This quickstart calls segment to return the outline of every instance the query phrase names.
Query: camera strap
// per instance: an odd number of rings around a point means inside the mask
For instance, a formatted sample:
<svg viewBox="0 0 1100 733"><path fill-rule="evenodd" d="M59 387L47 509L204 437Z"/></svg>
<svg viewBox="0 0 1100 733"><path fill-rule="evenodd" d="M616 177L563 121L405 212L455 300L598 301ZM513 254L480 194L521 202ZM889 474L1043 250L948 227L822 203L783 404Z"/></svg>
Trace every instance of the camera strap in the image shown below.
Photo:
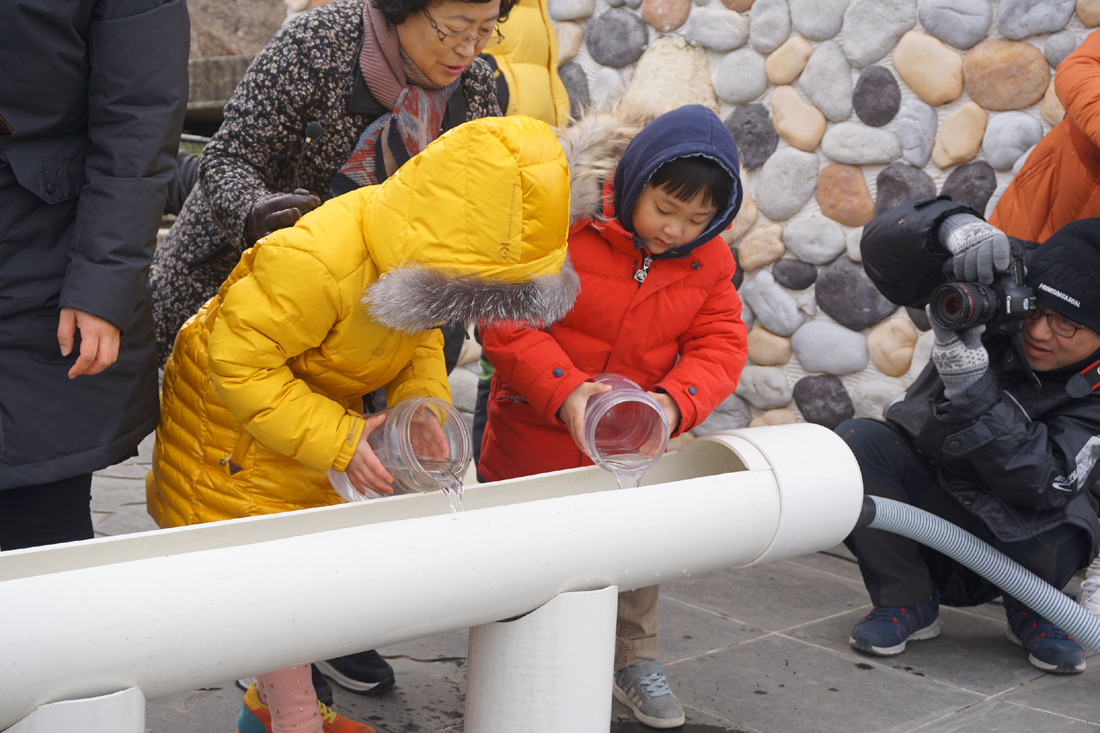
<svg viewBox="0 0 1100 733"><path fill-rule="evenodd" d="M1097 360L1077 374L1071 377L1067 384L1066 389L1067 394L1072 398L1080 398L1086 396L1099 387L1100 387L1100 360Z"/></svg>

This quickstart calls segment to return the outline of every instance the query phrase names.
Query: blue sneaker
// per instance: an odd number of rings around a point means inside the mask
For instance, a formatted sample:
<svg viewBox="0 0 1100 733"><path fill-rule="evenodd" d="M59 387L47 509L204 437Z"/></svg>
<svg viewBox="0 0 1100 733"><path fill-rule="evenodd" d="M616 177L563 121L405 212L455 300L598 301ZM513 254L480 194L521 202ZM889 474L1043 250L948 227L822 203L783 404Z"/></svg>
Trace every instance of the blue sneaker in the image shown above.
<svg viewBox="0 0 1100 733"><path fill-rule="evenodd" d="M1023 647L1028 651L1030 663L1038 669L1055 674L1078 674L1084 671L1086 666L1084 649L1066 633L1041 616L1021 606L1005 602L1005 608L1008 624L1006 636L1012 642Z"/></svg>
<svg viewBox="0 0 1100 733"><path fill-rule="evenodd" d="M863 620L856 624L851 633L850 644L859 651L876 656L890 656L903 653L907 642L936 638L941 632L941 624L939 616L939 594L936 590L932 597L922 602L907 607L877 607Z"/></svg>

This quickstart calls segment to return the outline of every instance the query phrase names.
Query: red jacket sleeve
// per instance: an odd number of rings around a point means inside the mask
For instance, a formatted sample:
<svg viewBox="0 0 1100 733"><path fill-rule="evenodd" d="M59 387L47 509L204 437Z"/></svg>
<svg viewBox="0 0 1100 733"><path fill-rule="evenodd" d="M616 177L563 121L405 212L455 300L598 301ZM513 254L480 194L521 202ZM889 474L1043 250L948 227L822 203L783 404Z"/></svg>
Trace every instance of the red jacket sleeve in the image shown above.
<svg viewBox="0 0 1100 733"><path fill-rule="evenodd" d="M741 318L741 301L731 281L735 270L734 259L730 256L728 267L723 269L722 275L697 313L689 328L680 339L680 359L667 376L655 386L670 395L677 404L681 414L679 433L692 429L705 420L715 408L734 391L747 357L747 329Z"/></svg>
<svg viewBox="0 0 1100 733"><path fill-rule="evenodd" d="M500 378L529 402L539 413L552 422L559 422L556 414L561 405L573 390L592 376L578 369L553 337L546 331L537 328L509 325L500 325L480 329L484 352Z"/></svg>

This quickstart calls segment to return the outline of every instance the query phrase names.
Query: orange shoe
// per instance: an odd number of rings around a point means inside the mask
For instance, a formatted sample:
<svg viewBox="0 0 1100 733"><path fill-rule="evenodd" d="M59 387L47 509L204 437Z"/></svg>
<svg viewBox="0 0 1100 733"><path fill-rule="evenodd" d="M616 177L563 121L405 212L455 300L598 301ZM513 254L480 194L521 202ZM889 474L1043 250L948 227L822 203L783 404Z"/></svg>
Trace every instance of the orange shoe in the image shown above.
<svg viewBox="0 0 1100 733"><path fill-rule="evenodd" d="M322 718L324 733L376 733L373 728L364 724L353 721L338 714L319 701L318 702L319 712Z"/></svg>
<svg viewBox="0 0 1100 733"><path fill-rule="evenodd" d="M237 721L237 733L272 733L272 725L269 707L260 702L256 684L252 684L247 691ZM364 724L358 723L342 716L318 701L318 710L322 719L323 733L377 733L374 729Z"/></svg>
<svg viewBox="0 0 1100 733"><path fill-rule="evenodd" d="M237 720L237 733L272 733L272 722L269 708L261 702L258 696L257 686L254 682L249 687L245 695L242 707Z"/></svg>

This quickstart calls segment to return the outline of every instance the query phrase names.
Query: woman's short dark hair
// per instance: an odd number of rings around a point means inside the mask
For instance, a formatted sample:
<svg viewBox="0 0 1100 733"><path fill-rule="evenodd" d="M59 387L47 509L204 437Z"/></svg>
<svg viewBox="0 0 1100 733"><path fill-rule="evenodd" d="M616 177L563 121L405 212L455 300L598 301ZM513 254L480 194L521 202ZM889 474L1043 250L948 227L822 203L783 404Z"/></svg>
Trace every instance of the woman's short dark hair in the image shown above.
<svg viewBox="0 0 1100 733"><path fill-rule="evenodd" d="M367 0L374 3L375 7L379 10L389 23L395 26L401 24L410 16L421 12L440 0ZM511 9L517 4L519 0L500 0L500 11L498 22L505 21ZM478 3L487 3L491 0L459 0L463 2Z"/></svg>
<svg viewBox="0 0 1100 733"><path fill-rule="evenodd" d="M711 158L700 155L673 158L661 165L651 177L649 182L655 187L662 187L672 197L685 202L693 199L700 191L704 192L703 205L716 207L719 211L723 210L729 203L732 192L732 176L721 163Z"/></svg>

